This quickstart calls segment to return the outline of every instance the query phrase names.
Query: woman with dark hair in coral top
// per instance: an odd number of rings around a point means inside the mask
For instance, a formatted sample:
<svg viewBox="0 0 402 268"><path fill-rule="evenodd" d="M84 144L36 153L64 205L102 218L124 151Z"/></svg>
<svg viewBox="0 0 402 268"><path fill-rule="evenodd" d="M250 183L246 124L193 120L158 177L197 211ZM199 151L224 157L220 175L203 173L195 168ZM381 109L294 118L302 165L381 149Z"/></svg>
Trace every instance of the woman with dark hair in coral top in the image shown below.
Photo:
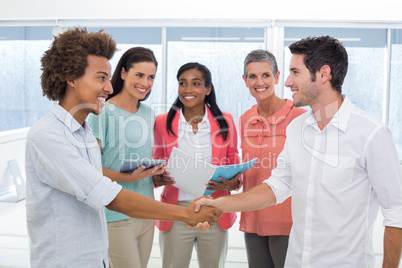
<svg viewBox="0 0 402 268"><path fill-rule="evenodd" d="M159 115L155 120L153 159L168 159L174 146L200 160L216 165L226 165L239 163L239 159L237 147L237 134L232 115L226 113L222 113L216 102L215 88L212 83L211 73L206 66L196 62L190 62L182 66L177 72L178 88L178 96L168 113ZM190 229L184 224L168 221L156 221L156 225L160 231L160 245L163 264L163 268L189 267L194 244L197 251L198 263L200 268L215 267L225 267L228 239L228 230L234 223L236 219L236 213L224 213L218 220L218 224L213 225L207 232L201 232L195 229ZM154 183L158 186L165 185L161 197L162 202L184 206L192 202L198 196L193 196L173 186L171 177L163 176L161 183L160 176L154 176ZM217 190L210 196L214 198L225 195L229 195L231 191L241 187L240 173L233 178L223 178L221 183L210 181L208 185L213 190Z"/></svg>

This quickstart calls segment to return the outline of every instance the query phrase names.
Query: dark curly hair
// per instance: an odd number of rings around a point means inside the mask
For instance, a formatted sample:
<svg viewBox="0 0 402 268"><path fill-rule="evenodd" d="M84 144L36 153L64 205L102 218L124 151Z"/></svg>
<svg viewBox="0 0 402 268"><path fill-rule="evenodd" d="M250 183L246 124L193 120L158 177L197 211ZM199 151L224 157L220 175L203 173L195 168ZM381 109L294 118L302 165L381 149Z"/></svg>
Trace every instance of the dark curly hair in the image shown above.
<svg viewBox="0 0 402 268"><path fill-rule="evenodd" d="M315 81L315 73L320 70L322 66L327 65L331 68L331 73L332 77L330 81L333 89L334 89L340 93L342 92L342 87L348 68L348 55L344 46L335 38L328 36L323 36L319 37L309 37L296 42L290 45L289 48L292 54L305 54L304 63L309 70L312 77L312 81Z"/></svg>
<svg viewBox="0 0 402 268"><path fill-rule="evenodd" d="M41 83L43 92L43 96L47 96L51 100L58 101L63 99L66 91L67 82L75 79L84 75L86 67L88 66L88 55L93 55L107 58L109 60L112 58L116 50L116 42L110 35L101 30L98 32L92 32L88 33L86 28L80 28L76 27L61 34L54 38L52 45L44 54L41 60L42 68Z"/></svg>

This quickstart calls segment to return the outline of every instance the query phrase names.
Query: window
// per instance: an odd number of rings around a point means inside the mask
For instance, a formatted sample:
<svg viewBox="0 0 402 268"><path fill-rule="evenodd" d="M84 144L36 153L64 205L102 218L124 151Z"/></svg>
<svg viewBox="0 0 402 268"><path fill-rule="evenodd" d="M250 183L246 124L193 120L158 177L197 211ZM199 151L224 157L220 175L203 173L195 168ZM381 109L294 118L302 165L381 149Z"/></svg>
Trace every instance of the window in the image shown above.
<svg viewBox="0 0 402 268"><path fill-rule="evenodd" d="M112 66L112 73L114 73L117 64L124 52L133 47L140 46L145 47L152 50L158 62L157 72L150 96L145 102L152 107L159 106L159 103L163 103L166 101L160 97L164 94L162 94L162 39L161 28L139 28L117 27L107 27L89 28L86 29L90 32L96 32L103 29L114 38L117 44L117 50L110 62Z"/></svg>
<svg viewBox="0 0 402 268"><path fill-rule="evenodd" d="M386 29L363 29L329 28L285 28L285 46L284 75L285 81L289 73L288 69L291 56L288 46L295 41L311 36L317 36L328 35L338 39L342 42L348 52L349 62L348 72L341 91L348 96L355 105L381 120L383 117L383 99L386 86L386 45L387 41L386 34ZM291 99L291 93L289 89L284 89L284 96Z"/></svg>
<svg viewBox="0 0 402 268"><path fill-rule="evenodd" d="M167 28L168 63L167 74L167 102L169 107L177 97L178 83L176 77L178 69L185 63L196 61L206 66L212 72L212 80L216 92L217 102L221 110L232 114L236 124L238 117L256 103L246 87L242 78L243 70L243 61L247 54L254 49L260 49L264 48L264 28Z"/></svg>
<svg viewBox="0 0 402 268"><path fill-rule="evenodd" d="M205 65L210 69L217 97L217 101L222 111L232 113L236 123L241 114L255 104L255 100L250 94L242 79L244 58L251 50L268 48L279 40L266 40L264 27L203 27L197 27L87 27L88 31L98 31L102 29L113 36L117 43L118 50L111 61L112 73L121 55L128 49L135 46L143 46L153 50L159 64L151 96L144 102L155 109L156 115L167 111L177 96L178 84L176 78L177 70L184 64L191 61L197 61ZM280 76L285 81L289 73L288 68L291 56L288 46L293 42L309 36L329 35L339 39L345 46L349 55L349 68L342 91L359 107L381 120L385 118L392 132L399 155L402 159L402 109L399 104L402 100L402 79L399 74L402 70L402 30L391 30L391 62L387 57L387 28L346 28L285 27L284 32L284 55L276 55L279 65L283 61L284 69ZM4 131L32 126L38 120L50 110L51 102L42 93L40 82L41 70L40 58L52 42L52 27L0 27L0 78L2 82L0 86L0 131ZM290 90L285 87L283 97L292 99ZM389 97L389 103L384 97ZM387 86L389 78L389 92ZM388 111L388 118L384 112ZM387 71L389 66L389 77Z"/></svg>
<svg viewBox="0 0 402 268"><path fill-rule="evenodd" d="M47 98L43 97L40 82L41 71L40 68L40 59L51 43L52 35L52 27L0 27L0 64L1 68L0 75L0 123L0 131L10 130L20 128L29 127L50 110L51 103Z"/></svg>
<svg viewBox="0 0 402 268"><path fill-rule="evenodd" d="M401 106L402 98L402 79L401 75L402 69L402 30L392 30L391 55L391 68L390 91L389 116L388 124L392 132L394 139L394 141L398 151L400 159L402 159L402 110Z"/></svg>

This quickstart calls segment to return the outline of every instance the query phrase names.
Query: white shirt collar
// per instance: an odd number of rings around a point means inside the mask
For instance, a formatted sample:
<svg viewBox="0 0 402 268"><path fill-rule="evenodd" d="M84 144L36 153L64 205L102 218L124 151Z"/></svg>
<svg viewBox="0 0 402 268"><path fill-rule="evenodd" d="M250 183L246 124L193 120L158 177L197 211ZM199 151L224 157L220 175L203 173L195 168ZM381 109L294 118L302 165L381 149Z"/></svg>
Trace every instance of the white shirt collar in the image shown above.
<svg viewBox="0 0 402 268"><path fill-rule="evenodd" d="M205 112L203 117L200 123L199 124L199 128L205 127L205 126L209 128L208 107L207 109L207 107L205 104ZM179 124L184 124L186 126L191 126L187 121L183 113L183 109L180 109L179 122Z"/></svg>
<svg viewBox="0 0 402 268"><path fill-rule="evenodd" d="M331 125L345 132L347 128L351 114L353 109L353 105L350 100L345 94L342 94L343 98L343 102L338 110L326 128ZM318 128L317 121L312 110L309 115L305 122L305 124Z"/></svg>

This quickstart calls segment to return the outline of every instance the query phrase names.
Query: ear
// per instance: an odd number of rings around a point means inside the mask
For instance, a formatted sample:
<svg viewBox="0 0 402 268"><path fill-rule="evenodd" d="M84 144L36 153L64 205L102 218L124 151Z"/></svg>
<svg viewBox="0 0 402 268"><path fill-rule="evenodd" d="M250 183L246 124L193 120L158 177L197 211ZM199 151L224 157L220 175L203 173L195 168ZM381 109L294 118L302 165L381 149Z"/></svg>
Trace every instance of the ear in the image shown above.
<svg viewBox="0 0 402 268"><path fill-rule="evenodd" d="M323 65L320 70L320 78L322 82L323 83L324 83L330 80L331 78L331 70L330 66L326 65Z"/></svg>
<svg viewBox="0 0 402 268"><path fill-rule="evenodd" d="M121 79L124 80L126 79L127 74L124 67L122 67L121 74Z"/></svg>
<svg viewBox="0 0 402 268"><path fill-rule="evenodd" d="M208 86L206 93L206 97L207 96L211 93L211 86Z"/></svg>
<svg viewBox="0 0 402 268"><path fill-rule="evenodd" d="M247 79L245 75L243 73L242 77L247 87Z"/></svg>
<svg viewBox="0 0 402 268"><path fill-rule="evenodd" d="M74 88L76 84L75 85L75 80L69 80L68 82L67 80L67 85L69 85L69 86Z"/></svg>
<svg viewBox="0 0 402 268"><path fill-rule="evenodd" d="M278 70L277 73L275 76L275 84L277 85L279 82L280 73Z"/></svg>

